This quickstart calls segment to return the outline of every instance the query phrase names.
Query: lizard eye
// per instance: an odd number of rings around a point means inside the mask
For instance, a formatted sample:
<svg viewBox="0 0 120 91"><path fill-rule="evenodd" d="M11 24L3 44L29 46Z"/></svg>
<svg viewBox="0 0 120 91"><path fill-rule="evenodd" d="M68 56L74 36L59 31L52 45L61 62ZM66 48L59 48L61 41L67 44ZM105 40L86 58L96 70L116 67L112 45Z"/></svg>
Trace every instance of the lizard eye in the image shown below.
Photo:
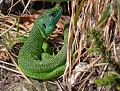
<svg viewBox="0 0 120 91"><path fill-rule="evenodd" d="M54 12L53 12L49 15L54 16L57 14Z"/></svg>
<svg viewBox="0 0 120 91"><path fill-rule="evenodd" d="M43 27L46 28L46 24L43 24Z"/></svg>

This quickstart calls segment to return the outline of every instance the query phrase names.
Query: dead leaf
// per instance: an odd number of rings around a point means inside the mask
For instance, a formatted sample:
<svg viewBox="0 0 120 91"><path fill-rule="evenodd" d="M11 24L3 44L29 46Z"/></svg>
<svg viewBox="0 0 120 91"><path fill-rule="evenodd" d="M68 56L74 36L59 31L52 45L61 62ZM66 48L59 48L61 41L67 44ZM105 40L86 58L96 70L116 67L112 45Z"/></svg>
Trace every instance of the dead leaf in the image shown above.
<svg viewBox="0 0 120 91"><path fill-rule="evenodd" d="M31 15L20 17L20 22L24 22L22 23L29 29L31 29L33 25L34 22L38 16L38 14L33 14Z"/></svg>
<svg viewBox="0 0 120 91"><path fill-rule="evenodd" d="M72 85L74 85L74 84L79 76L83 73L81 72L84 72L88 66L89 65L84 62L81 62L77 65L76 65L74 70L71 76L71 77L68 78L68 82Z"/></svg>

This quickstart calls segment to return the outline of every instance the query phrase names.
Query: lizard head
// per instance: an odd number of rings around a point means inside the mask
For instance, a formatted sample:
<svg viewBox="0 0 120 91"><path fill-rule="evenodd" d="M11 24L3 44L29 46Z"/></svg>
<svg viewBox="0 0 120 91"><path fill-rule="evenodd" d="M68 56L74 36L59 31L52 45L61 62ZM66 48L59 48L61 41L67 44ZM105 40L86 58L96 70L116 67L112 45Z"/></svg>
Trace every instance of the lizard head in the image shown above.
<svg viewBox="0 0 120 91"><path fill-rule="evenodd" d="M43 37L46 38L52 33L55 28L56 24L59 20L61 16L63 11L62 9L63 8L59 6L55 6L54 8L46 10L43 14L38 17L38 22L42 23L41 24L37 25L41 27L40 31Z"/></svg>

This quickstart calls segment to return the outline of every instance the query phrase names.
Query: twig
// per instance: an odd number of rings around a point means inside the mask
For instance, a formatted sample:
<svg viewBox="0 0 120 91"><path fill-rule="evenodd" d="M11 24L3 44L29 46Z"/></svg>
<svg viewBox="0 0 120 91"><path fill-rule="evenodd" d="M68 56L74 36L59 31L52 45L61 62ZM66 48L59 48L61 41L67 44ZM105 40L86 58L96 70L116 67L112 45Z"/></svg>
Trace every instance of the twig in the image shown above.
<svg viewBox="0 0 120 91"><path fill-rule="evenodd" d="M28 0L28 1L22 13L23 15L26 10L31 1L32 0Z"/></svg>
<svg viewBox="0 0 120 91"><path fill-rule="evenodd" d="M5 65L15 66L15 65L4 61L0 60L0 63L7 64Z"/></svg>
<svg viewBox="0 0 120 91"><path fill-rule="evenodd" d="M43 85L45 89L45 91L48 91L45 83L47 82L43 82Z"/></svg>
<svg viewBox="0 0 120 91"><path fill-rule="evenodd" d="M99 57L99 58L91 63L89 67L85 70L80 79L82 79L82 78L87 71L92 67L93 67L93 65L99 61L101 57Z"/></svg>
<svg viewBox="0 0 120 91"><path fill-rule="evenodd" d="M18 0L15 4L8 9L9 11L10 14L11 9L21 1L22 0Z"/></svg>
<svg viewBox="0 0 120 91"><path fill-rule="evenodd" d="M58 82L56 80L55 82L57 85L59 89L59 91L62 91L62 89Z"/></svg>
<svg viewBox="0 0 120 91"><path fill-rule="evenodd" d="M80 91L80 90L90 77L93 73L95 70L95 68L86 78L84 82L82 83L78 89L78 91Z"/></svg>
<svg viewBox="0 0 120 91"><path fill-rule="evenodd" d="M0 68L7 69L5 70L11 71L16 73L21 74L20 72L12 69L8 68L4 66L1 66L0 64Z"/></svg>
<svg viewBox="0 0 120 91"><path fill-rule="evenodd" d="M1 34L0 33L0 38L2 36L13 28L16 24L16 20L17 19L13 18L15 22L11 27Z"/></svg>

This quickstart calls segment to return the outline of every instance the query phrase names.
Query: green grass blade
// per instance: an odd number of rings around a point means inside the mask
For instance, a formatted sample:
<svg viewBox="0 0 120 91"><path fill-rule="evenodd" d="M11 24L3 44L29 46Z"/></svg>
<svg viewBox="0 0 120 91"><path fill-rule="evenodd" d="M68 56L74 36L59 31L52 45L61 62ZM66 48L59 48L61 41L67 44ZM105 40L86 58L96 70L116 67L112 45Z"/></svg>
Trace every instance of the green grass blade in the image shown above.
<svg viewBox="0 0 120 91"><path fill-rule="evenodd" d="M97 24L98 25L104 22L109 15L110 13L111 8L109 4L108 8L107 6L103 13L102 17L100 19Z"/></svg>

